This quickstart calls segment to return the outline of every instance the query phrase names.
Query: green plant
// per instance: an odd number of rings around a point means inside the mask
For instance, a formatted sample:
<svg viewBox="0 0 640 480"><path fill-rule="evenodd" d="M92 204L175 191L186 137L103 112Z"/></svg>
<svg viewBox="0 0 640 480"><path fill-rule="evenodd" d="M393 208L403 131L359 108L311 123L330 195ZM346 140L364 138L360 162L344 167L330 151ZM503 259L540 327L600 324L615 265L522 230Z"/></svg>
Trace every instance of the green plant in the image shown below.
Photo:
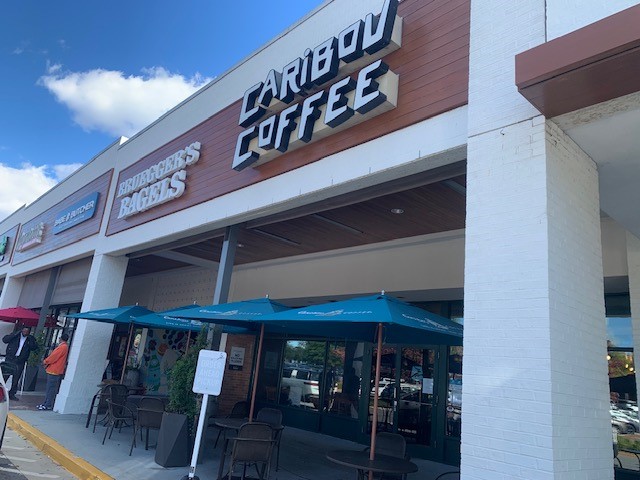
<svg viewBox="0 0 640 480"><path fill-rule="evenodd" d="M197 396L192 390L199 353L203 349L207 347L207 335L206 328L204 328L198 335L195 344L181 358L177 360L170 373L168 381L169 393L169 401L168 410L171 412L185 414L189 419L189 425L193 425L194 420L199 411Z"/></svg>
<svg viewBox="0 0 640 480"><path fill-rule="evenodd" d="M44 352L45 342L46 337L44 331L43 331L35 337L37 345L37 350L32 351L29 356L27 360L27 366L39 366L42 360L42 356Z"/></svg>

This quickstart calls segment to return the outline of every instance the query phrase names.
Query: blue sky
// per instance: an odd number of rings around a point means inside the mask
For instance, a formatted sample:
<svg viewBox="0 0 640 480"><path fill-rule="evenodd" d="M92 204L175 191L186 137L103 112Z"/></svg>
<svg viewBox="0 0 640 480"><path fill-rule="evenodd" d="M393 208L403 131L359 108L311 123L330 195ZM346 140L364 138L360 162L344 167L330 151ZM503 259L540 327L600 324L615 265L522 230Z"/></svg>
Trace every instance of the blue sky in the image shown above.
<svg viewBox="0 0 640 480"><path fill-rule="evenodd" d="M130 136L194 92L209 80L225 71L322 3L322 0L284 0L223 2L218 0L148 0L74 1L5 0L0 7L0 219L36 198L83 163L89 160L121 135Z"/></svg>

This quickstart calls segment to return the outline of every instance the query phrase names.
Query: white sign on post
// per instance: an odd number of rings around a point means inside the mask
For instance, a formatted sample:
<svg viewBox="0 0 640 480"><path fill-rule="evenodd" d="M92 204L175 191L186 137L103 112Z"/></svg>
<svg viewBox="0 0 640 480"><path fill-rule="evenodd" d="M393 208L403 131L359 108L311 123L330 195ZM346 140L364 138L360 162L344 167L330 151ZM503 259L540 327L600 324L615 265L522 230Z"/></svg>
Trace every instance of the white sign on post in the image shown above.
<svg viewBox="0 0 640 480"><path fill-rule="evenodd" d="M193 392L202 394L213 395L218 395L220 394L227 356L225 352L202 349L199 353L198 361L193 386Z"/></svg>

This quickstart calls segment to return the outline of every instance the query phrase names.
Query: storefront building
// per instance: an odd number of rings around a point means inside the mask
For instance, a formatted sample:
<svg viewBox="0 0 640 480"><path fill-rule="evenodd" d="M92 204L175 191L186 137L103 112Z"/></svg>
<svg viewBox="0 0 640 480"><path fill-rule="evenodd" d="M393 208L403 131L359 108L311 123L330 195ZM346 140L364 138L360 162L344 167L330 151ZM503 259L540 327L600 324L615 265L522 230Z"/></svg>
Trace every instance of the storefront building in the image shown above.
<svg viewBox="0 0 640 480"><path fill-rule="evenodd" d="M120 139L42 197L0 223L1 308L17 305L63 313L139 303L157 311L192 303L207 304L268 296L293 307L384 291L449 317L464 319L464 347L433 345L390 346L383 354L389 405L387 425L409 438L418 455L461 465L462 479L613 479L607 350L630 352L640 340L637 326L632 344L618 345L608 335L606 317L627 317L630 330L640 317L640 218L636 213L640 121L639 4L623 0L609 2L422 0L329 0L292 27L129 140ZM288 424L354 439L366 438L371 345L330 338L269 338L261 364L260 401L282 407ZM63 413L84 413L114 351L112 325L80 320L75 327L69 363L54 409ZM223 336L227 350L244 348L244 365L225 377L229 403L247 392L253 348L252 336ZM166 351L180 350L184 338L159 340L152 369L161 371ZM433 385L430 394L412 391L411 380L420 371L421 383ZM323 391L329 377L340 389L341 397ZM629 300L613 313L617 297ZM139 338L146 347L155 339Z"/></svg>

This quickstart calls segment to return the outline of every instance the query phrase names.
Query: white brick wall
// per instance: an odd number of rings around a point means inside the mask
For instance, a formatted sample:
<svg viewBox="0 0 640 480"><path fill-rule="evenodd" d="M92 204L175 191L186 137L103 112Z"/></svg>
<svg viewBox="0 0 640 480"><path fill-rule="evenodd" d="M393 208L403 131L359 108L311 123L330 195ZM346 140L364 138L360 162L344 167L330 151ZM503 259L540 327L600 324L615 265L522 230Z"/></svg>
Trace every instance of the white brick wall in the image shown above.
<svg viewBox="0 0 640 480"><path fill-rule="evenodd" d="M469 138L467 184L468 189L465 276L465 316L462 463L462 478L490 480L538 479L605 480L613 477L605 352L605 337L597 173L594 163L573 144L556 126L539 117Z"/></svg>
<svg viewBox="0 0 640 480"><path fill-rule="evenodd" d="M540 113L518 93L515 83L515 55L545 42L545 0L514 1L510 0L471 0L470 76L469 87L469 137L527 119Z"/></svg>
<svg viewBox="0 0 640 480"><path fill-rule="evenodd" d="M634 0L546 0L547 20L547 39L551 40L566 34L590 24L637 4L638 2Z"/></svg>

